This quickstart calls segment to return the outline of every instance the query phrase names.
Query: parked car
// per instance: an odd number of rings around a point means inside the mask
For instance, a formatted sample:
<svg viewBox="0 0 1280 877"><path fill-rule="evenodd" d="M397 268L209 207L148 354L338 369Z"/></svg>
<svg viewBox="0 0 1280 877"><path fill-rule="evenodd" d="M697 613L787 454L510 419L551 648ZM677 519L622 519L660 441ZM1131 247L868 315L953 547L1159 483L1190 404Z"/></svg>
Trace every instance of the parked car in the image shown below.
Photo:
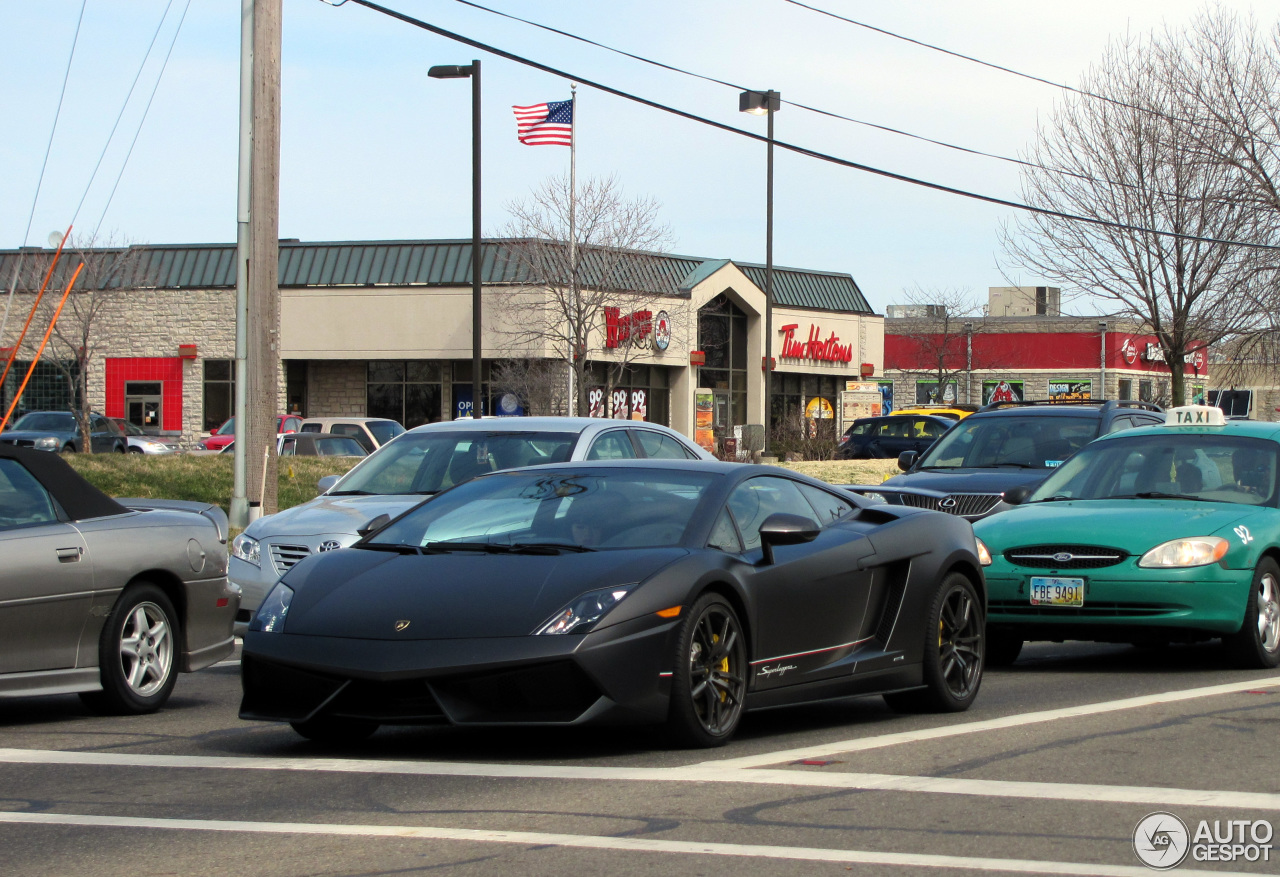
<svg viewBox="0 0 1280 877"><path fill-rule="evenodd" d="M406 431L400 423L394 420L383 418L355 417L319 417L305 419L298 430L303 433L330 433L353 437L363 445L367 453L371 453L375 450Z"/></svg>
<svg viewBox="0 0 1280 877"><path fill-rule="evenodd" d="M876 507L795 472L715 462L663 459L628 463L568 463L484 475L419 505L346 549L306 559L287 572L261 605L243 644L241 718L289 722L304 737L326 740L365 737L381 724L538 725L595 722L665 723L678 743L716 747L731 740L744 710L881 692L892 708L946 712L966 710L978 693L983 670L984 588L971 527L961 519L917 509Z"/></svg>
<svg viewBox="0 0 1280 877"><path fill-rule="evenodd" d="M592 418L538 417L492 417L434 423L415 428L369 455L344 476L328 476L320 481L320 497L253 522L233 541L229 578L243 590L241 613L237 621L237 632L244 632L254 611L281 575L306 556L351 545L361 537L358 530L380 514L398 515L425 498L484 472L551 462L591 459L613 460L652 457L668 459L713 459L706 451L672 429L649 423Z"/></svg>
<svg viewBox="0 0 1280 877"><path fill-rule="evenodd" d="M891 415L857 419L847 429L837 446L836 456L843 459L892 459L907 451L923 452L940 436L957 422L941 417L895 413Z"/></svg>
<svg viewBox="0 0 1280 877"><path fill-rule="evenodd" d="M963 403L947 404L925 404L892 409L891 413L897 415L911 414L916 415L925 415L941 417L956 421L961 420L973 413L977 412L981 406Z"/></svg>
<svg viewBox="0 0 1280 877"><path fill-rule="evenodd" d="M126 438L129 453L156 455L169 455L181 453L181 446L173 439L148 434L140 427L122 418L109 418L122 432Z"/></svg>
<svg viewBox="0 0 1280 877"><path fill-rule="evenodd" d="M281 436L278 441L278 454L283 457L288 456L315 456L364 457L368 454L363 444L353 436L310 433L299 432Z"/></svg>
<svg viewBox="0 0 1280 877"><path fill-rule="evenodd" d="M231 417L216 430L198 443L197 447L202 450L212 450L219 451L234 441L235 425L235 418ZM277 416L278 427L277 436L298 431L303 419L296 415L282 415Z"/></svg>
<svg viewBox="0 0 1280 877"><path fill-rule="evenodd" d="M974 521L1011 507L1002 499L1006 490L1038 484L1067 458L1098 436L1139 426L1164 423L1163 410L1154 404L1136 401L1038 401L992 404L960 421L921 455L909 450L900 455L897 463L903 473L884 482L879 493L889 502L939 509Z"/></svg>
<svg viewBox="0 0 1280 877"><path fill-rule="evenodd" d="M0 628L0 698L78 692L91 708L110 713L146 713L160 708L169 697L179 672L190 672L215 663L233 652L232 626L240 598L226 578L228 521L219 507L197 502L112 499L89 484L57 455L0 444Z"/></svg>
<svg viewBox="0 0 1280 877"><path fill-rule="evenodd" d="M25 414L8 429L0 434L0 444L58 452L79 452L83 450L83 439L75 417L70 411L33 411ZM100 414L92 413L90 421L92 451L96 453L118 452L125 453L127 446L126 437L116 425Z"/></svg>
<svg viewBox="0 0 1280 877"><path fill-rule="evenodd" d="M1220 638L1233 662L1242 667L1273 668L1280 664L1280 509L1277 502L1280 465L1280 425L1226 420L1220 408L1190 406L1168 410L1168 424L1107 435L1087 446L1024 498L1024 490L1007 498L1015 507L974 526L988 556L984 558L990 595L989 650L992 662L1013 663L1025 640L1092 640L1152 643Z"/></svg>

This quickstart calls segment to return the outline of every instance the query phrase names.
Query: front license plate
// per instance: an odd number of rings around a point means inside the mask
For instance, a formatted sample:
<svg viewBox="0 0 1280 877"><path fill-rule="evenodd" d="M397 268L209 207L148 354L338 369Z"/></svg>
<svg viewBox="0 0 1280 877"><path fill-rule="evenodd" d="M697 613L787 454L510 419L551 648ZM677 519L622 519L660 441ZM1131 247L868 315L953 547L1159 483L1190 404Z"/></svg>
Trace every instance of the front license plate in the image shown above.
<svg viewBox="0 0 1280 877"><path fill-rule="evenodd" d="M1076 607L1082 607L1084 603L1084 578L1044 577L1031 577L1030 582L1030 605L1037 605Z"/></svg>

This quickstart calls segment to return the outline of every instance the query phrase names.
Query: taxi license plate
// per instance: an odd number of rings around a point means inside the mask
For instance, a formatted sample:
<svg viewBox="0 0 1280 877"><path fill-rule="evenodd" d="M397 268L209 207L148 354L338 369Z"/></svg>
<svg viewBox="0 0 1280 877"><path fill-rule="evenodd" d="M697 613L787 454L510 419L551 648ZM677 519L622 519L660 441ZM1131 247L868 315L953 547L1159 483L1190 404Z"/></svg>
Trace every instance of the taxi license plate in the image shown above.
<svg viewBox="0 0 1280 877"><path fill-rule="evenodd" d="M1045 577L1030 577L1030 605L1080 607L1084 606L1084 578Z"/></svg>

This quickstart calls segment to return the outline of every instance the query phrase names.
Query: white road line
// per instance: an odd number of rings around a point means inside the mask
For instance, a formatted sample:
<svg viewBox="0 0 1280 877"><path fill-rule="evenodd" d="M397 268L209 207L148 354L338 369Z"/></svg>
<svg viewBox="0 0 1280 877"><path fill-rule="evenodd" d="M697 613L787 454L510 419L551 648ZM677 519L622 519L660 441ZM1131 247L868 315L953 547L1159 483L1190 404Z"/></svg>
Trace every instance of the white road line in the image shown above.
<svg viewBox="0 0 1280 877"><path fill-rule="evenodd" d="M1145 804L1156 807L1207 807L1280 811L1280 794L1132 786L1026 782L800 770L722 769L711 766L663 768L395 761L347 759L301 759L131 754L100 752L0 749L0 763L172 769L204 769L426 776L579 781L717 783L848 789L1065 801Z"/></svg>
<svg viewBox="0 0 1280 877"><path fill-rule="evenodd" d="M870 851L667 840L662 839L391 825L258 822L79 815L54 813L0 812L0 823L13 824L224 832L240 834L291 834L436 840L540 846L650 853L666 853L889 866L965 869L987 872L1072 875L1098 875L1102 877L1149 877L1151 870L1138 866L1132 866ZM1176 873L1193 877L1221 877L1226 874L1241 876L1248 873L1181 869Z"/></svg>
<svg viewBox="0 0 1280 877"><path fill-rule="evenodd" d="M839 741L800 748L770 752L758 755L701 762L696 767L751 768L806 759L819 759L847 753L864 751L890 746L1015 727L1176 702L1249 690L1280 686L1280 676L1148 695L1098 703L1008 716L999 718L913 731Z"/></svg>

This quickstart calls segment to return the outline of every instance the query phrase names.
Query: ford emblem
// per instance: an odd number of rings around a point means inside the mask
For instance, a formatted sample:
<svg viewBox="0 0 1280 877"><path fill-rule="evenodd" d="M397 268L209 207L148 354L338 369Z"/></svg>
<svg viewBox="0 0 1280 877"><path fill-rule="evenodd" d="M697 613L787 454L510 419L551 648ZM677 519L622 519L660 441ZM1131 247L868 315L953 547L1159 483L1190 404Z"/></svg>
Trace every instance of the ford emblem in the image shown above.
<svg viewBox="0 0 1280 877"><path fill-rule="evenodd" d="M947 497L938 501L938 508L943 509L950 509L957 506L958 502L954 497Z"/></svg>
<svg viewBox="0 0 1280 877"><path fill-rule="evenodd" d="M336 540L326 540L318 545L318 552L326 552L340 549L342 546L340 542Z"/></svg>
<svg viewBox="0 0 1280 877"><path fill-rule="evenodd" d="M1056 562L1061 563L1068 563L1074 559L1074 555L1067 552L1059 552L1052 555L1052 559Z"/></svg>

